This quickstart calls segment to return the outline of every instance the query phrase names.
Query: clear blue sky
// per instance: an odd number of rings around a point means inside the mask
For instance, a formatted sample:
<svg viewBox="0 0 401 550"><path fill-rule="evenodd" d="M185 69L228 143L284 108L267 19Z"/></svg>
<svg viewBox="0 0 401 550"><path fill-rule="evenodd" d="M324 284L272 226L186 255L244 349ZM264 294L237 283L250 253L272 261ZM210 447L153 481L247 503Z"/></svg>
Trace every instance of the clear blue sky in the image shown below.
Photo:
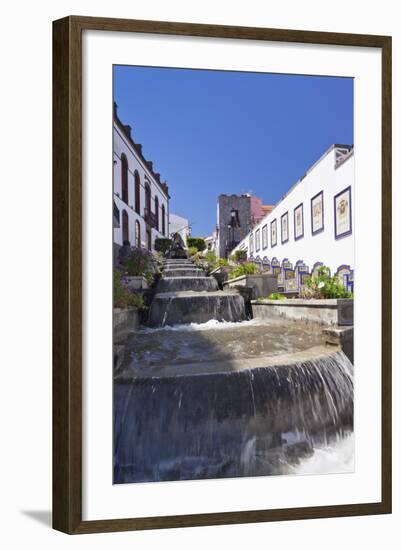
<svg viewBox="0 0 401 550"><path fill-rule="evenodd" d="M206 236L212 232L216 223L216 202L218 194L250 192L263 199L264 204L274 204L333 143L353 144L353 79L343 78L142 67L116 66L114 70L114 95L121 121L134 127L132 134L135 142L142 143L145 157L154 162L154 167L169 184L171 197L170 211L189 219L192 226L192 234Z"/></svg>

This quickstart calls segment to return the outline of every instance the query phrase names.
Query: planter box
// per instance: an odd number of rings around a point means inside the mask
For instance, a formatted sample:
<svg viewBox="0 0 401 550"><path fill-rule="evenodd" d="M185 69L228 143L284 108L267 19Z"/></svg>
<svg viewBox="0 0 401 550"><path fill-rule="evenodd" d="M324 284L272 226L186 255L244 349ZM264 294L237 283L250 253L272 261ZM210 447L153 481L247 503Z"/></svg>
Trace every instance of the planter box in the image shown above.
<svg viewBox="0 0 401 550"><path fill-rule="evenodd" d="M224 288L223 287L224 282L228 280L228 276L230 272L234 269L230 266L220 266L210 272L210 276L214 276L218 283L220 288Z"/></svg>
<svg viewBox="0 0 401 550"><path fill-rule="evenodd" d="M287 299L285 300L261 300L252 302L252 308L254 317L265 318L269 318L273 316L281 316L287 319L309 321L326 325L353 326L353 299Z"/></svg>
<svg viewBox="0 0 401 550"><path fill-rule="evenodd" d="M114 344L119 343L125 339L128 336L133 333L138 329L139 321L138 308L128 308L124 309L120 308L113 308L113 338Z"/></svg>
<svg viewBox="0 0 401 550"><path fill-rule="evenodd" d="M121 280L123 285L127 290L132 291L143 290L148 288L148 285L146 280L145 277L141 276L132 276L124 275Z"/></svg>
<svg viewBox="0 0 401 550"><path fill-rule="evenodd" d="M267 297L271 293L277 292L277 276L270 273L259 273L261 274L245 275L226 281L223 285L225 289L233 288L243 286L252 288L252 299Z"/></svg>

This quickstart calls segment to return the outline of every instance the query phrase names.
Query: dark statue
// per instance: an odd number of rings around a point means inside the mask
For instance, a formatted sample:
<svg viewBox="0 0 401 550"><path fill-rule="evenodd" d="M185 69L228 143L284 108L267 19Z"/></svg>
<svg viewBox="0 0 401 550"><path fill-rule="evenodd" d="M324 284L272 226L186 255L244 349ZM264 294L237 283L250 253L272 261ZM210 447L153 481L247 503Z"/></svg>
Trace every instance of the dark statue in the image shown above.
<svg viewBox="0 0 401 550"><path fill-rule="evenodd" d="M187 253L185 249L184 241L179 233L173 233L172 236L172 243L169 249L166 254L166 258L171 259L187 259L188 257Z"/></svg>

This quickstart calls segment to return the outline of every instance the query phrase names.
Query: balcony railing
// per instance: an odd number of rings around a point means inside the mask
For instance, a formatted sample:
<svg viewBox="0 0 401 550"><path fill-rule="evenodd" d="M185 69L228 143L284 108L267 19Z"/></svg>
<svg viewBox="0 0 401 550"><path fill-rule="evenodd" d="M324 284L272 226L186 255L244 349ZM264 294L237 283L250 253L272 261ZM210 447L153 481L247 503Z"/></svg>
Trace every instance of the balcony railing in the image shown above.
<svg viewBox="0 0 401 550"><path fill-rule="evenodd" d="M145 221L149 226L153 228L157 228L158 226L158 222L156 214L151 211L150 209L146 208L145 207L144 213L144 217Z"/></svg>

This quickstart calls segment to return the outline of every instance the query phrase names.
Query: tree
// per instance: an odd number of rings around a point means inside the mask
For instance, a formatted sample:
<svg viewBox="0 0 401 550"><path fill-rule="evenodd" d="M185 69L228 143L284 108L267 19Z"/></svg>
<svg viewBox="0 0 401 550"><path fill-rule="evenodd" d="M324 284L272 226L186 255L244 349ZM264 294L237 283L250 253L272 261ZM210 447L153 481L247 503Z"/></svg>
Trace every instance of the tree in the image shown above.
<svg viewBox="0 0 401 550"><path fill-rule="evenodd" d="M155 245L155 250L164 254L168 251L172 244L172 240L168 238L157 238L156 237L154 247Z"/></svg>
<svg viewBox="0 0 401 550"><path fill-rule="evenodd" d="M206 249L206 244L204 238L198 237L187 237L187 246L190 247L196 247L199 252L201 252Z"/></svg>

